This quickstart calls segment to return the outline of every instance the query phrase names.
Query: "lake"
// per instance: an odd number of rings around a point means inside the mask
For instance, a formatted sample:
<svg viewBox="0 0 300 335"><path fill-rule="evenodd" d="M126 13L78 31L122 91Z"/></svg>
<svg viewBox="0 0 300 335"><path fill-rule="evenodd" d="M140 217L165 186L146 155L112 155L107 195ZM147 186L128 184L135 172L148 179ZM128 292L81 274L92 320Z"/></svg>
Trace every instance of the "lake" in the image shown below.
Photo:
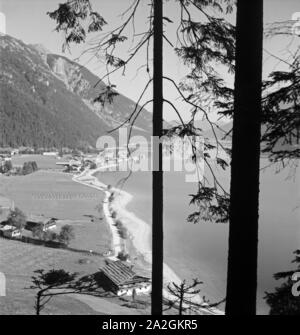
<svg viewBox="0 0 300 335"><path fill-rule="evenodd" d="M202 286L202 294L212 302L219 301L225 297L226 287L227 252L228 234L228 224L204 222L195 225L187 222L186 217L197 208L189 205L190 199L189 195L196 192L196 183L186 182L184 172L165 172L164 177L164 254L166 263L183 279L191 280L197 278L204 282ZM277 174L273 166L261 172L260 200L259 245L258 290L258 313L265 315L268 311L268 306L263 301L264 292L273 290L277 283L272 277L275 272L291 269L292 252L300 247L300 227L299 223L300 207L300 189L298 169L291 177L287 177L291 171L287 169ZM134 172L122 188L134 195L134 199L127 208L151 225L151 172ZM101 172L99 176L101 181L113 185L128 173L121 172ZM229 171L224 172L220 170L216 173L224 186L229 187ZM247 274L247 263L241 271L241 278ZM262 167L269 163L265 158L261 162Z"/></svg>

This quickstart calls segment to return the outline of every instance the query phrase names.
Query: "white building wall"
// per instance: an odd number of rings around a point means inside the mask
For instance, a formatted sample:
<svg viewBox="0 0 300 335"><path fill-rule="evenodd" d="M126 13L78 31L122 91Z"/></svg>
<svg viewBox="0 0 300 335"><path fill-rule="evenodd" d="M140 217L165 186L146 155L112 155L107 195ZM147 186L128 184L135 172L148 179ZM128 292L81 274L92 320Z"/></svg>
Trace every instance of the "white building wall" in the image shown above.
<svg viewBox="0 0 300 335"><path fill-rule="evenodd" d="M146 285L145 283L145 286L136 288L135 289L137 295L142 294L146 294L150 293L151 289L151 285L150 284ZM127 296L132 296L133 292L133 288L130 288L126 289L121 289L117 291L117 295L120 296L126 295Z"/></svg>

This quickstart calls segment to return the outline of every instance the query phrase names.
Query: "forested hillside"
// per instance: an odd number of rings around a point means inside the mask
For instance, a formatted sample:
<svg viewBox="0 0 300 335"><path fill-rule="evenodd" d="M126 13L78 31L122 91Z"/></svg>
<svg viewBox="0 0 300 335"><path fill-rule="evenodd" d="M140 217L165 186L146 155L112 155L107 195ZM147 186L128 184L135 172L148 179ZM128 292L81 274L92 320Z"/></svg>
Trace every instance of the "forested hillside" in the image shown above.
<svg viewBox="0 0 300 335"><path fill-rule="evenodd" d="M135 102L119 94L112 103L104 106L93 101L105 84L101 82L95 89L95 84L99 79L85 68L67 58L52 54L48 54L46 50L40 47L25 44L21 41L6 35L0 37L0 147L15 147L24 146L49 148L54 147L63 147L76 148L95 147L97 138L127 119L128 115L134 110ZM144 110L136 124L135 132L149 134L151 123L151 114Z"/></svg>

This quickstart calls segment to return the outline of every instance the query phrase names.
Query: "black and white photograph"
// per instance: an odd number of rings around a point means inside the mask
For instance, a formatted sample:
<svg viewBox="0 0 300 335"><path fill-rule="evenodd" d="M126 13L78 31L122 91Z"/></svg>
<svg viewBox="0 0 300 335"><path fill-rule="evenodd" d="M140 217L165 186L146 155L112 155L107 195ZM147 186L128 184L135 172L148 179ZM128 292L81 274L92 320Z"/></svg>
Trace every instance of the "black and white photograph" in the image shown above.
<svg viewBox="0 0 300 335"><path fill-rule="evenodd" d="M185 330L199 332L202 316L300 315L300 177L299 170L300 146L300 0L0 0L0 315L84 316L96 320L99 333L136 333L143 330Z"/></svg>

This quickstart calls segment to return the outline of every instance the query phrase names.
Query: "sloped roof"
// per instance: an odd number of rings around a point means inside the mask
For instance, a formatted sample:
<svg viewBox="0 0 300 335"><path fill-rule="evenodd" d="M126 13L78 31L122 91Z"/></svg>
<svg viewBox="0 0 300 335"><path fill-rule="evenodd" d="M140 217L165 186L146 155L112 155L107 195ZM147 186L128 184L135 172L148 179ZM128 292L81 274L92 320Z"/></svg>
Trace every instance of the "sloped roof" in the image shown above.
<svg viewBox="0 0 300 335"><path fill-rule="evenodd" d="M149 278L139 276L129 267L123 262L119 260L117 261L113 261L107 260L106 262L106 266L102 268L102 272L117 286L127 284L132 284L140 282L149 281Z"/></svg>
<svg viewBox="0 0 300 335"><path fill-rule="evenodd" d="M0 230L4 231L11 230L16 230L17 228L11 225L4 225L4 226L0 228Z"/></svg>
<svg viewBox="0 0 300 335"><path fill-rule="evenodd" d="M46 224L51 220L56 220L56 218L45 217L44 215L31 215L27 218L27 222L41 223Z"/></svg>

